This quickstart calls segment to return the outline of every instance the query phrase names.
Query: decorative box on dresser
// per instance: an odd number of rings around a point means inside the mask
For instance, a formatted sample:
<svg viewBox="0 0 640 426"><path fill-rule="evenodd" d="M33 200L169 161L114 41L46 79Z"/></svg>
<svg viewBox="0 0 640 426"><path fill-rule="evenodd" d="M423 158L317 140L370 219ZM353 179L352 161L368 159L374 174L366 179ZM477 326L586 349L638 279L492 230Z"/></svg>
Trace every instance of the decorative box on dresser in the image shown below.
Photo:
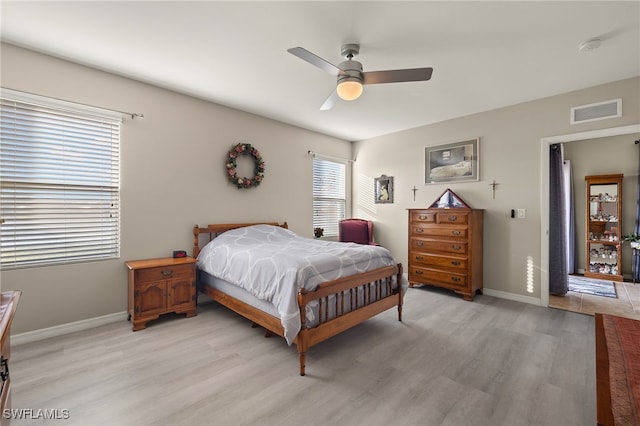
<svg viewBox="0 0 640 426"><path fill-rule="evenodd" d="M173 312L186 314L186 317L196 316L196 259L189 257L182 258L164 258L128 261L126 265L128 269L128 307L129 319L133 324L133 331L144 329L148 321L156 319L162 314Z"/></svg>
<svg viewBox="0 0 640 426"><path fill-rule="evenodd" d="M408 246L409 252L408 261L409 265L408 278L411 287L417 284L436 286L450 289L463 296L465 300L472 301L475 294L481 294L483 287L483 210L470 208L464 201L448 188L429 208L419 209L408 209Z"/></svg>

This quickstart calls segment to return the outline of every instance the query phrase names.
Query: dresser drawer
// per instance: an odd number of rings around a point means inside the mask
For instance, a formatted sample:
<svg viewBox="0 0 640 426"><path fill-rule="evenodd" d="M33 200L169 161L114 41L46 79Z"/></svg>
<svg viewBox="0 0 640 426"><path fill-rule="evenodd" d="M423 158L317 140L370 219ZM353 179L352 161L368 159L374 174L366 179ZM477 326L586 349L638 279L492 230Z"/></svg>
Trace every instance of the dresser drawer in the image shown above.
<svg viewBox="0 0 640 426"><path fill-rule="evenodd" d="M444 224L448 223L455 224L468 224L468 213L462 212L451 211L449 212L438 212L436 215L436 222L440 224Z"/></svg>
<svg viewBox="0 0 640 426"><path fill-rule="evenodd" d="M424 222L431 223L435 223L436 219L436 212L430 211L411 211L409 220L411 222L415 222L419 223Z"/></svg>
<svg viewBox="0 0 640 426"><path fill-rule="evenodd" d="M409 281L412 281L425 284L430 284L432 283L445 285L449 287L467 287L467 278L466 274L429 269L416 267L411 267L409 274Z"/></svg>
<svg viewBox="0 0 640 426"><path fill-rule="evenodd" d="M454 257L441 256L433 254L417 253L412 253L410 260L410 265L418 267L422 266L426 267L445 268L450 268L456 270L461 270L466 272L468 263L467 257L462 258Z"/></svg>
<svg viewBox="0 0 640 426"><path fill-rule="evenodd" d="M137 283L149 282L162 280L184 278L192 279L194 277L195 265L193 264L183 264L179 265L171 265L140 269L135 271L136 276L135 278Z"/></svg>
<svg viewBox="0 0 640 426"><path fill-rule="evenodd" d="M412 238L411 239L411 249L416 252L431 252L433 251L438 252L462 254L467 254L468 250L468 245L466 241L434 241Z"/></svg>
<svg viewBox="0 0 640 426"><path fill-rule="evenodd" d="M463 226L450 226L419 224L413 224L410 231L413 236L421 236L442 238L440 237L467 239L468 233L467 227Z"/></svg>

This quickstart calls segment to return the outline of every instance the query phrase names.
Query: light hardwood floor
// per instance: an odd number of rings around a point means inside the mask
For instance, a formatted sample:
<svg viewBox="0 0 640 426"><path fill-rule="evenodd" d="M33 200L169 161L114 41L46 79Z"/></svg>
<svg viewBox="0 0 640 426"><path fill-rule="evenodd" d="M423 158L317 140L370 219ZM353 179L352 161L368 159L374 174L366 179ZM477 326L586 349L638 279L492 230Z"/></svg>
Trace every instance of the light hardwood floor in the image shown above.
<svg viewBox="0 0 640 426"><path fill-rule="evenodd" d="M391 310L310 349L307 356L307 376L299 377L297 351L278 337L264 338L262 330L215 303L200 304L197 317L168 316L150 324L146 330L131 332L131 324L126 321L12 348L13 408L31 409L68 410L68 420L12 420L11 425L43 424L66 425L457 425L595 425L595 361L593 317L480 295L470 303L445 290L421 287L409 289L405 299L403 323L397 322L397 310Z"/></svg>
<svg viewBox="0 0 640 426"><path fill-rule="evenodd" d="M617 298L612 298L585 294L569 291L566 295L562 296L550 295L549 300L549 306L553 308L562 309L592 315L597 312L640 320L640 283L624 282L615 282Z"/></svg>

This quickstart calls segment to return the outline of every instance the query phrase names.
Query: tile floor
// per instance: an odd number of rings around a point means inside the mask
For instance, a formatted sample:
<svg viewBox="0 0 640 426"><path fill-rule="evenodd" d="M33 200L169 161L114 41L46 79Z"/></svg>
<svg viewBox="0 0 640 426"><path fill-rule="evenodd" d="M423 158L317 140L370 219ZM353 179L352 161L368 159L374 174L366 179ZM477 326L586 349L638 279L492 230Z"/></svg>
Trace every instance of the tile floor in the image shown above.
<svg viewBox="0 0 640 426"><path fill-rule="evenodd" d="M563 296L549 295L549 307L592 315L597 312L640 320L640 283L624 282L615 282L617 295L617 298L613 298L584 294L570 291Z"/></svg>

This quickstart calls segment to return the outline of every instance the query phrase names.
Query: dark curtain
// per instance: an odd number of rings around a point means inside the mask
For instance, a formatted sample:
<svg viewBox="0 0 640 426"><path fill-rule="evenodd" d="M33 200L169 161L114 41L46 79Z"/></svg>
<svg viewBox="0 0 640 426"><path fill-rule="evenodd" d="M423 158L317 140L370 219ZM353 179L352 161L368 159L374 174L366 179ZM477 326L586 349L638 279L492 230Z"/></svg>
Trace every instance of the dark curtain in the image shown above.
<svg viewBox="0 0 640 426"><path fill-rule="evenodd" d="M564 165L563 169L565 186L565 216L567 221L565 224L567 227L566 231L567 238L566 242L567 270L568 275L575 273L575 244L575 220L574 207L575 203L573 185L573 174L571 165L571 161L562 159Z"/></svg>
<svg viewBox="0 0 640 426"><path fill-rule="evenodd" d="M549 294L565 295L568 290L567 256L566 229L565 195L563 173L563 158L562 145L556 144L550 146L549 216Z"/></svg>
<svg viewBox="0 0 640 426"><path fill-rule="evenodd" d="M636 234L640 234L640 148L639 151L639 161L637 187L636 207L636 211L635 226L634 231ZM632 266L633 282L640 281L640 258L638 255L639 250L632 250ZM640 139L635 141L636 146L640 143Z"/></svg>

